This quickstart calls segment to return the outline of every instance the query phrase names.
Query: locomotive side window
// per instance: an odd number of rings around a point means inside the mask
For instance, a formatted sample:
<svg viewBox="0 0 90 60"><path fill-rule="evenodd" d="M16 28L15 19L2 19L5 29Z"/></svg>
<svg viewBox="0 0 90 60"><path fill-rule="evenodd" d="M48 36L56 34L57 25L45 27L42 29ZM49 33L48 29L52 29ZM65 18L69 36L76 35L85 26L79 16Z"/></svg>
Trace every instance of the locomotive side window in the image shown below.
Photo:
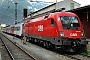
<svg viewBox="0 0 90 60"><path fill-rule="evenodd" d="M56 26L56 24L54 20L55 19L51 19L51 25Z"/></svg>

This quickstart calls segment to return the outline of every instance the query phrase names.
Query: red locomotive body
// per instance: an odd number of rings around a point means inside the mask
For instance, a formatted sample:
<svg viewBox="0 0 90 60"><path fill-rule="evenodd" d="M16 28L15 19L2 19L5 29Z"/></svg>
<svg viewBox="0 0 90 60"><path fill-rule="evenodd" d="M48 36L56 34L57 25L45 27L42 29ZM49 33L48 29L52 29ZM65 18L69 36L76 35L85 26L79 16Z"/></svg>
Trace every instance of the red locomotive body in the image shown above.
<svg viewBox="0 0 90 60"><path fill-rule="evenodd" d="M29 18L25 23L23 29L23 35L27 38L32 41L37 42L44 45L44 46L48 48L50 47L59 48L63 48L63 49L68 47L69 49L66 50L73 51L79 50L76 48L79 48L83 46L86 46L87 42L83 37L84 37L84 34L82 29L82 25L80 21L80 20L76 14L69 12L54 12L56 13L51 13L45 16L44 16L37 18L29 20Z"/></svg>
<svg viewBox="0 0 90 60"><path fill-rule="evenodd" d="M7 33L16 35L24 37L26 39L31 40L29 41L34 42L42 45L47 48L52 48L61 50L66 51L75 52L81 50L81 47L83 50L86 46L87 42L84 36L84 32L82 26L82 24L80 20L76 14L69 12L54 12L56 13L45 14L47 15L36 18L32 19L27 19L24 23L24 20L22 23L18 23L18 24L7 27L2 30Z"/></svg>

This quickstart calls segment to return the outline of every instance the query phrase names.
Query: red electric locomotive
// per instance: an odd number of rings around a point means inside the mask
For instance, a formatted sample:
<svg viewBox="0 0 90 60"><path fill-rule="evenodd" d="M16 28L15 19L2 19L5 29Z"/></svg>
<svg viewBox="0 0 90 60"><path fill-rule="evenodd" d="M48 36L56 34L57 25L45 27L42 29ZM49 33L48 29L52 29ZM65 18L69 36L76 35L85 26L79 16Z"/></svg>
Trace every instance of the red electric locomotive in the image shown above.
<svg viewBox="0 0 90 60"><path fill-rule="evenodd" d="M66 51L75 52L82 48L85 48L87 43L86 39L84 37L84 33L83 31L81 22L77 15L73 13L69 12L54 12L56 13L51 13L44 16L33 19L29 19L26 21L25 21L23 29L23 36L24 36L30 40L34 42L36 42L40 44L44 44L42 45L47 48L52 48L50 47L58 49L65 51L64 50Z"/></svg>

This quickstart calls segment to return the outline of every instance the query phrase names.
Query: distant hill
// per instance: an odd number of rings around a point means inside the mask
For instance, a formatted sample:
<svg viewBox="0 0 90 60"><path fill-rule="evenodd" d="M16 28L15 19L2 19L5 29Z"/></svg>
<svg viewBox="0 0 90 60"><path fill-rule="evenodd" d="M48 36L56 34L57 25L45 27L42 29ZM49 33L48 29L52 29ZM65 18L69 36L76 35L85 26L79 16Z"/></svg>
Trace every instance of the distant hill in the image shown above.
<svg viewBox="0 0 90 60"><path fill-rule="evenodd" d="M19 0L13 0L11 1L9 0L11 2L7 2L9 1L7 0L0 0L0 25L1 23L8 24L14 24L15 18L15 4L13 3L17 2L18 3L17 7L18 5L17 10L18 8L17 13L17 18L18 22L22 21L23 14L23 10L24 8L28 8L28 14L31 12L38 10L44 7L49 5L49 4L42 2L28 2L28 0L21 0L23 1Z"/></svg>

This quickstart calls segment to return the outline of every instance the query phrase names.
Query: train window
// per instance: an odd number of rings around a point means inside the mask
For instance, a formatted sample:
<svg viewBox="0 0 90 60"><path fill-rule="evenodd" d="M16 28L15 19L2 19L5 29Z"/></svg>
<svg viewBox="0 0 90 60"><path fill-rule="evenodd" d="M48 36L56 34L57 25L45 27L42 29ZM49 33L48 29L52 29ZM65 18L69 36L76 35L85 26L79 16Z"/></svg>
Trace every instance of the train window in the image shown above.
<svg viewBox="0 0 90 60"><path fill-rule="evenodd" d="M54 20L55 19L51 19L51 25L56 26L56 24Z"/></svg>
<svg viewBox="0 0 90 60"><path fill-rule="evenodd" d="M20 27L15 27L15 31L19 31L20 29Z"/></svg>
<svg viewBox="0 0 90 60"><path fill-rule="evenodd" d="M20 27L17 27L17 31L21 30L20 29Z"/></svg>
<svg viewBox="0 0 90 60"><path fill-rule="evenodd" d="M16 32L16 27L14 29Z"/></svg>
<svg viewBox="0 0 90 60"><path fill-rule="evenodd" d="M62 22L62 24L66 24L73 23L78 23L78 18L74 16L61 16L60 18Z"/></svg>
<svg viewBox="0 0 90 60"><path fill-rule="evenodd" d="M62 16L60 17L63 27L69 27L67 28L74 27L80 27L78 20L78 18L74 16Z"/></svg>

